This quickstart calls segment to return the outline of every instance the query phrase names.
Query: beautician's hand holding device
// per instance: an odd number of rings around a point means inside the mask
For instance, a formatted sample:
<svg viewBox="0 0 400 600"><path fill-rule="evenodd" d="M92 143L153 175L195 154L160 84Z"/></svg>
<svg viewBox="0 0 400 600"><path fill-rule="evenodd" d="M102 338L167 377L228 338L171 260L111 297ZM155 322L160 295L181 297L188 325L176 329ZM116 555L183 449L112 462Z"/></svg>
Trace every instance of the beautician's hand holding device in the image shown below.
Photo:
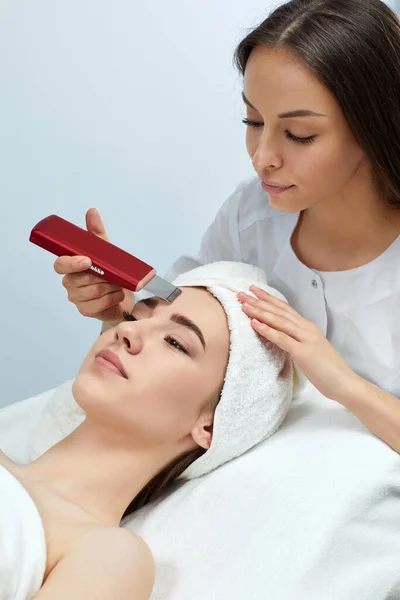
<svg viewBox="0 0 400 600"><path fill-rule="evenodd" d="M109 323L107 329L115 323L122 321L124 312L130 312L134 304L134 296L132 292L117 285L108 282L95 275L90 269L92 265L90 258L82 256L61 256L55 262L54 267L57 273L64 275L62 282L68 293L68 299L75 304L82 316L93 317ZM86 214L86 225L87 231L105 240L109 241L103 222L99 213L96 209L89 209Z"/></svg>
<svg viewBox="0 0 400 600"><path fill-rule="evenodd" d="M247 149L258 178L241 184L220 210L204 236L197 257L182 256L166 275L168 280L200 264L223 260L243 261L263 268L271 286L283 293L291 306L275 301L260 292L257 301L242 295L243 309L251 318L258 333L289 352L308 378L324 395L338 402L355 414L370 430L400 454L400 25L397 15L381 0L322 0L316 4L306 0L294 0L280 6L239 44L234 57L244 82L243 99L246 107ZM66 275L63 281L69 297L82 314L103 320L120 318L124 308L132 308L132 297L121 290L98 281L73 259L57 259L56 271ZM106 236L100 217L92 209L87 216L87 228L98 235Z"/></svg>

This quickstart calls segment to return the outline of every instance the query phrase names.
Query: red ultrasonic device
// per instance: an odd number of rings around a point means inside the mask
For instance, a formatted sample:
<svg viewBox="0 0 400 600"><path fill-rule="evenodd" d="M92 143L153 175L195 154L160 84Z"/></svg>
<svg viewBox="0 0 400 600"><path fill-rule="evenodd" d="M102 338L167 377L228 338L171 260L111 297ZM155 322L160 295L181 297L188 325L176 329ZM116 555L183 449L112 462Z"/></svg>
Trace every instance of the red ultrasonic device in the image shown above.
<svg viewBox="0 0 400 600"><path fill-rule="evenodd" d="M109 282L135 292L143 289L171 303L181 292L181 290L159 276L155 275L155 269L139 259L116 246L56 215L50 215L37 223L32 230L30 236L31 242L58 256L82 256L89 257L92 262L91 270L99 277Z"/></svg>

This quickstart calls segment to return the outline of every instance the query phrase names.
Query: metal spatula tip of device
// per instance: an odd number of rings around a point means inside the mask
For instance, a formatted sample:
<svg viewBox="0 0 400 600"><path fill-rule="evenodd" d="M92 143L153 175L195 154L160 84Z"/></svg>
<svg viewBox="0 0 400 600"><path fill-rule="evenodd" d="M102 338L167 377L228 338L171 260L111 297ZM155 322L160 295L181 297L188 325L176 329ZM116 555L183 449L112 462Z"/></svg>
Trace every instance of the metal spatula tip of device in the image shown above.
<svg viewBox="0 0 400 600"><path fill-rule="evenodd" d="M152 278L150 282L143 289L166 301L172 303L183 291L164 279L156 275L156 276Z"/></svg>

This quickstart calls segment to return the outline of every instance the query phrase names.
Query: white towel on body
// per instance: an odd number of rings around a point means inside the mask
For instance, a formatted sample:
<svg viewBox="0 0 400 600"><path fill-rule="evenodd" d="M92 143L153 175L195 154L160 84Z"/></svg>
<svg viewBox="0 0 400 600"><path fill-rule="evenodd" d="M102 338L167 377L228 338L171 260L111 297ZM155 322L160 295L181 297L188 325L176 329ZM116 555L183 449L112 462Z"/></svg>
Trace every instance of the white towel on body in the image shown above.
<svg viewBox="0 0 400 600"><path fill-rule="evenodd" d="M16 478L4 467L0 465L0 600L31 600L39 590L42 584L46 566L46 546L44 529L38 509L29 494Z"/></svg>
<svg viewBox="0 0 400 600"><path fill-rule="evenodd" d="M157 565L157 577L151 600L309 600L400 600L400 456L365 428L354 415L337 403L323 397L308 383L292 402L288 416L277 433L238 459L203 477L190 480L163 500L146 506L126 519L123 525L143 537L151 548ZM38 426L37 412L50 428L56 421L45 418L48 409L73 404L70 381L56 390L0 410L0 445L7 441L7 453L14 460L38 445L37 435L44 430Z"/></svg>

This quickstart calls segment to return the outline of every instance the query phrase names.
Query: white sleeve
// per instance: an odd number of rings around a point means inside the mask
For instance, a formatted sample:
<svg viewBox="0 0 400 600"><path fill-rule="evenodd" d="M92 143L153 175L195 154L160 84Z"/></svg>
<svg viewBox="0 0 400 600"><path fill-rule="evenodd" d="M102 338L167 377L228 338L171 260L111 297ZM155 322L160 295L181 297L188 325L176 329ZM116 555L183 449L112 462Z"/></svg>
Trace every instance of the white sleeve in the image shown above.
<svg viewBox="0 0 400 600"><path fill-rule="evenodd" d="M205 264L220 261L242 261L239 233L239 207L243 189L243 183L238 186L234 193L228 198L219 210L214 220L206 231L202 239L200 248L197 254L193 255L182 255L171 267L165 276L168 281L172 281L180 274Z"/></svg>

